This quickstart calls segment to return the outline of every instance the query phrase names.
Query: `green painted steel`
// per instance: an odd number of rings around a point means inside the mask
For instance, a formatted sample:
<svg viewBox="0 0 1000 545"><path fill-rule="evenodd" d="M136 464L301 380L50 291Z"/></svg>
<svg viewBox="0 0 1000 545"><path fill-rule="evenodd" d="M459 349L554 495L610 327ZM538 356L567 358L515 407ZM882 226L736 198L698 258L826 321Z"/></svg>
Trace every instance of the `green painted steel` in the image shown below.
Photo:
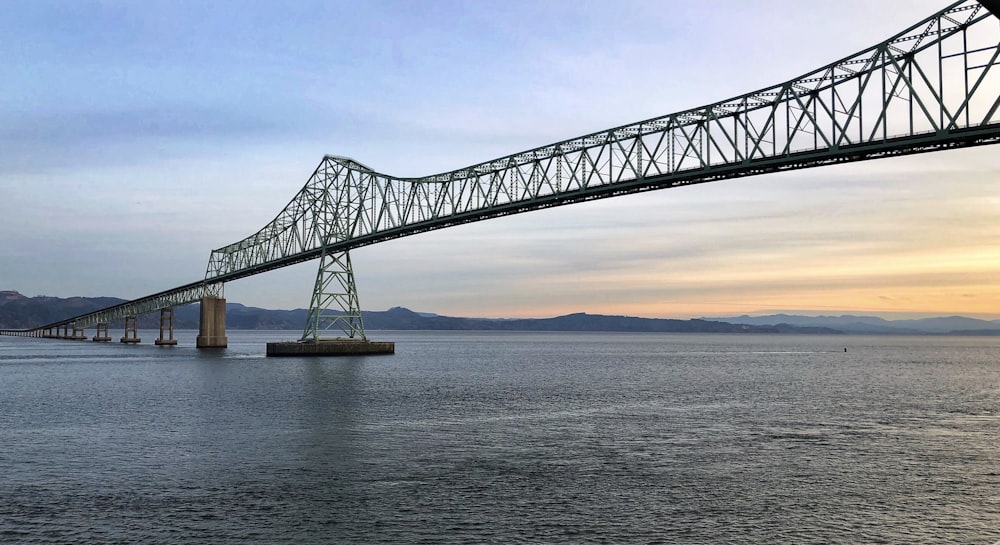
<svg viewBox="0 0 1000 545"><path fill-rule="evenodd" d="M200 281L134 300L69 319L39 327L38 330L42 330L67 325L81 329L141 315L146 313L200 301L203 297L210 296L221 297L223 288L222 283L209 283Z"/></svg>
<svg viewBox="0 0 1000 545"><path fill-rule="evenodd" d="M349 339L366 339L349 252L344 251L333 253L324 251L322 255L304 331L302 340L318 341L326 337L326 333L332 330L341 332Z"/></svg>
<svg viewBox="0 0 1000 545"><path fill-rule="evenodd" d="M996 142L1000 135L1000 71L994 69L1000 52L997 21L975 0L962 0L882 43L789 81L724 101L552 144L446 173L419 178L401 178L380 173L350 158L325 156L303 188L274 220L248 238L212 251L206 273L207 281L224 281L318 257L323 244L337 251L458 224L593 199L776 171Z"/></svg>
<svg viewBox="0 0 1000 545"><path fill-rule="evenodd" d="M1000 0L979 0L979 2L996 16L1000 19Z"/></svg>
<svg viewBox="0 0 1000 545"><path fill-rule="evenodd" d="M380 173L352 159L326 155L301 190L273 220L248 238L211 251L204 280L104 311L42 327L106 322L129 311L147 311L196 300L198 290L219 289L222 283L323 256L317 281L329 272L327 256L344 255L353 248L449 226L589 200L800 168L997 143L1000 139L1000 24L978 0L960 0L883 42L791 80L719 102L559 142L449 172L418 178L402 178ZM315 288L311 313L321 316L320 301L332 302Z"/></svg>

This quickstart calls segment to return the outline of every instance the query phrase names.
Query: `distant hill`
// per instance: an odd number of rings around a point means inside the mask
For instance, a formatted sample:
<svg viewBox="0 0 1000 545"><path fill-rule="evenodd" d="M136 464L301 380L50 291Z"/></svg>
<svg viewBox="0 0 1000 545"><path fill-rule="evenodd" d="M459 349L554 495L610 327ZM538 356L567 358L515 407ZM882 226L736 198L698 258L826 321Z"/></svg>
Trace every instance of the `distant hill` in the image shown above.
<svg viewBox="0 0 1000 545"><path fill-rule="evenodd" d="M11 329L25 329L79 315L120 303L126 300L108 297L86 298L82 297L60 298L41 296L28 298L15 291L0 291L0 328ZM158 315L156 321L158 327Z"/></svg>
<svg viewBox="0 0 1000 545"><path fill-rule="evenodd" d="M899 320L887 320L879 317L846 315L836 316L802 316L783 314L764 316L744 316L709 318L704 319L723 321L731 323L761 326L786 324L803 327L825 327L837 329L850 334L955 334L1000 335L1000 320L981 320L958 316Z"/></svg>
<svg viewBox="0 0 1000 545"><path fill-rule="evenodd" d="M792 333L837 334L842 332L832 328L807 326L801 327L784 324L772 325L739 325L703 319L683 320L597 315L582 313L543 319L493 319L450 317L429 313L419 313L398 306L386 311L363 311L363 319L368 330L478 330L501 331L588 331L635 332L750 333ZM85 298L26 297L15 291L0 291L0 329L25 329L50 323L121 303L126 300L111 297ZM245 306L237 303L227 303L227 329L283 330L301 330L304 326L308 310L271 310ZM199 320L199 304L179 306L175 310L175 329L197 329ZM139 327L147 329L160 327L158 312L140 316ZM112 323L111 328L121 327L121 323Z"/></svg>
<svg viewBox="0 0 1000 545"><path fill-rule="evenodd" d="M366 328L397 330L479 330L502 331L590 331L621 332L681 332L704 333L794 333L839 334L838 330L811 327L735 325L728 323L696 319L688 320L642 318L636 317L597 315L579 313L544 319L505 319L461 318L422 314L400 307L396 307L383 312L363 312Z"/></svg>
<svg viewBox="0 0 1000 545"><path fill-rule="evenodd" d="M126 302L125 299L106 297L89 298L85 297L61 298L42 296L28 298L15 291L0 291L0 329L25 329L39 326ZM227 329L301 329L305 324L306 310L271 310L249 307L236 303L227 303ZM175 307L174 324L176 329L198 329L200 319L200 305L196 303ZM139 327L145 329L159 328L159 313L150 313L139 317ZM112 327L124 326L121 322L113 322Z"/></svg>
<svg viewBox="0 0 1000 545"><path fill-rule="evenodd" d="M600 315L581 313L542 319L494 319L451 317L397 307L384 311L363 311L363 317L367 330L435 330L667 332L726 333L905 334L1000 335L1000 320L988 321L957 316L909 320L886 320L878 317L845 315L812 317L781 314L766 316L744 316L682 320ZM112 297L83 297L61 298L43 296L27 297L15 291L0 291L0 329L26 329L72 317L120 303L126 300ZM305 325L307 309L272 310L227 303L227 328L258 330L301 330ZM175 310L175 329L197 329L199 324L199 304L179 306ZM159 313L151 313L140 317L139 328L150 329L159 328ZM121 323L112 323L111 328L122 327Z"/></svg>

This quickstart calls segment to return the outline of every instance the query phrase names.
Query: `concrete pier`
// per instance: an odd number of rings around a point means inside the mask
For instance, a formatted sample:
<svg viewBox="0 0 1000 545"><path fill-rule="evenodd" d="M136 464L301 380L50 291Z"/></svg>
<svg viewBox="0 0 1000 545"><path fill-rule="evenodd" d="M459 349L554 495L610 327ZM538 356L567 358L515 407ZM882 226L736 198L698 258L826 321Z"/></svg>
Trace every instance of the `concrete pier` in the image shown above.
<svg viewBox="0 0 1000 545"><path fill-rule="evenodd" d="M141 339L137 335L137 316L129 316L125 318L125 331L124 335L119 342L128 344L141 342Z"/></svg>
<svg viewBox="0 0 1000 545"><path fill-rule="evenodd" d="M173 346L177 344L177 341L174 337L174 308L167 308L161 309L159 336L153 343L158 346Z"/></svg>
<svg viewBox="0 0 1000 545"><path fill-rule="evenodd" d="M99 323L96 325L97 331L94 337L92 337L92 341L97 342L110 342L111 338L108 332L108 323Z"/></svg>
<svg viewBox="0 0 1000 545"><path fill-rule="evenodd" d="M196 342L197 348L227 348L226 325L226 299L216 297L205 297L201 299L200 312L200 327Z"/></svg>
<svg viewBox="0 0 1000 545"><path fill-rule="evenodd" d="M334 339L330 340L308 341L291 341L267 343L266 348L266 356L271 357L333 356L366 355L375 355L394 354L394 342L378 342L356 339Z"/></svg>

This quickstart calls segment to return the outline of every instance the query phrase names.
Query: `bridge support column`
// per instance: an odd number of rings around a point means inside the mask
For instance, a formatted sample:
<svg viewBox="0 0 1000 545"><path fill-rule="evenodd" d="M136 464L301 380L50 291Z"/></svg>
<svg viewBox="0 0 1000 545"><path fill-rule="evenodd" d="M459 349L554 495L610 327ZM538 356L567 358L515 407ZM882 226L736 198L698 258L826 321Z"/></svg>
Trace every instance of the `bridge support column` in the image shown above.
<svg viewBox="0 0 1000 545"><path fill-rule="evenodd" d="M96 334L92 339L92 341L97 342L107 342L111 341L108 331L108 323L98 323L96 326L97 330Z"/></svg>
<svg viewBox="0 0 1000 545"><path fill-rule="evenodd" d="M72 338L69 331L69 326L68 324L59 327L59 338L66 340Z"/></svg>
<svg viewBox="0 0 1000 545"><path fill-rule="evenodd" d="M201 299L200 310L200 325L196 343L197 348L227 348L226 325L226 299L212 296L206 296Z"/></svg>
<svg viewBox="0 0 1000 545"><path fill-rule="evenodd" d="M124 335L120 340L121 343L138 343L142 341L137 335L137 316L129 316L125 318L125 331Z"/></svg>
<svg viewBox="0 0 1000 545"><path fill-rule="evenodd" d="M73 324L72 327L73 332L70 338L72 340L86 340L86 334L84 329L77 328L75 324Z"/></svg>
<svg viewBox="0 0 1000 545"><path fill-rule="evenodd" d="M394 354L394 342L371 342L366 337L351 262L348 252L329 253L324 246L303 338L296 342L267 343L266 356L322 356ZM335 338L328 338L323 335L331 331L344 334Z"/></svg>
<svg viewBox="0 0 1000 545"><path fill-rule="evenodd" d="M153 342L158 346L172 346L177 344L177 342L174 338L174 309L172 307L161 309L159 338Z"/></svg>
<svg viewBox="0 0 1000 545"><path fill-rule="evenodd" d="M324 246L306 323L301 342L321 340L331 330L342 333L345 338L366 340L362 317L350 257L348 251L329 253Z"/></svg>

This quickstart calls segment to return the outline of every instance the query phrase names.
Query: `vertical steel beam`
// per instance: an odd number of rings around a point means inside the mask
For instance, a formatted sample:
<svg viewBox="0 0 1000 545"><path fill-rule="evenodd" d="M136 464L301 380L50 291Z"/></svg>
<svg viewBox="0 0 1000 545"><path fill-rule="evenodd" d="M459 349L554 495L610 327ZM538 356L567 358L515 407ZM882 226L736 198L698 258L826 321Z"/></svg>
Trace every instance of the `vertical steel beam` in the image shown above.
<svg viewBox="0 0 1000 545"><path fill-rule="evenodd" d="M313 292L306 324L301 340L305 342L314 342L327 338L326 333L332 329L351 339L359 338L365 340L366 338L349 252L328 253L324 247Z"/></svg>
<svg viewBox="0 0 1000 545"><path fill-rule="evenodd" d="M982 5L994 15L1000 19L1000 0L978 0L981 5Z"/></svg>

